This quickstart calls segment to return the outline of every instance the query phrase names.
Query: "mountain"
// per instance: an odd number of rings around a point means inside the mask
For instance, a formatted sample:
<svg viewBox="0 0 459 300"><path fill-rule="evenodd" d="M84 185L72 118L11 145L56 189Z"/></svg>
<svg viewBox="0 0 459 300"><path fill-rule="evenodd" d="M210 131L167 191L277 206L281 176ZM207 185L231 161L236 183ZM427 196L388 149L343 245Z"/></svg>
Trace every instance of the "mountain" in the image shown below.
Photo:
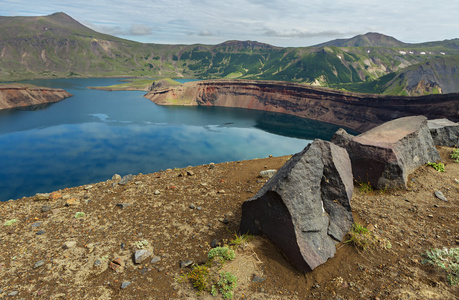
<svg viewBox="0 0 459 300"><path fill-rule="evenodd" d="M38 78L128 76L158 78L166 77L177 78L181 77L207 79L220 78L237 79L277 80L340 88L369 88L364 84L421 63L451 55L459 55L459 39L455 40L417 44L406 44L391 37L376 33L369 33L346 40L337 40L313 47L287 48L278 47L254 41L229 41L216 45L164 45L139 43L100 33L88 28L64 13L56 13L48 16L34 17L0 17L0 81L13 81Z"/></svg>
<svg viewBox="0 0 459 300"><path fill-rule="evenodd" d="M404 47L408 45L392 37L377 33L372 32L362 35L358 35L352 38L348 39L338 39L327 42L314 46L315 47L335 46L338 47Z"/></svg>

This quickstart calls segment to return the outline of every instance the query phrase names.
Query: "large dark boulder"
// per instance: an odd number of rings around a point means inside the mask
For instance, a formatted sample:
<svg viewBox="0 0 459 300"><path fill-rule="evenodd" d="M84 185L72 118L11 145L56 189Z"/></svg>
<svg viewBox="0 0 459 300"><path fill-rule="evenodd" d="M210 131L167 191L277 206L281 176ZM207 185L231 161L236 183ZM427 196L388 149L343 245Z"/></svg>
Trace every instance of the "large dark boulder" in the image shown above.
<svg viewBox="0 0 459 300"><path fill-rule="evenodd" d="M328 142L320 140L316 140L301 152L293 156L262 188L255 196L243 203L242 208L242 216L240 229L241 233L263 234L276 244L293 265L302 271L309 271L324 263L327 259L334 256L336 243L342 240L353 224L350 203L353 191L353 184L350 159L346 151L342 148Z"/></svg>
<svg viewBox="0 0 459 300"><path fill-rule="evenodd" d="M351 160L354 179L359 182L369 183L374 187L379 189L392 188L406 188L408 175L418 167L429 162L435 162L441 159L436 149L427 124L427 118L423 116L408 117L400 118L383 124L357 136L352 136L348 134L342 129L337 132L331 141L347 150Z"/></svg>
<svg viewBox="0 0 459 300"><path fill-rule="evenodd" d="M439 145L443 146L452 147L459 146L459 123L455 123L447 119L437 119L428 121L428 126L435 145Z"/></svg>

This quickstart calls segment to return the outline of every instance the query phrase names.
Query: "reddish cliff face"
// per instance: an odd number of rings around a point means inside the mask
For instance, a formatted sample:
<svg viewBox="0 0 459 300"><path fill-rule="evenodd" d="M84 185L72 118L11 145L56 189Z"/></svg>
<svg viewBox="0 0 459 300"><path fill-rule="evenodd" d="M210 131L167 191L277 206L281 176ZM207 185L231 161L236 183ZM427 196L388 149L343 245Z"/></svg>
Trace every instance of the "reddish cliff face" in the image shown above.
<svg viewBox="0 0 459 300"><path fill-rule="evenodd" d="M0 109L7 109L19 107L23 107L41 104L57 102L73 95L61 89L57 89L38 87L29 85L17 84L0 84Z"/></svg>
<svg viewBox="0 0 459 300"><path fill-rule="evenodd" d="M155 90L148 93L145 97L160 105L207 105L253 109L290 114L305 118L326 122L354 129L363 132L392 119L413 115L424 115L430 118L447 118L455 122L459 121L459 94L433 95L414 97L390 96L350 93L286 82L270 81L224 80L208 80L210 81L190 82L178 87Z"/></svg>

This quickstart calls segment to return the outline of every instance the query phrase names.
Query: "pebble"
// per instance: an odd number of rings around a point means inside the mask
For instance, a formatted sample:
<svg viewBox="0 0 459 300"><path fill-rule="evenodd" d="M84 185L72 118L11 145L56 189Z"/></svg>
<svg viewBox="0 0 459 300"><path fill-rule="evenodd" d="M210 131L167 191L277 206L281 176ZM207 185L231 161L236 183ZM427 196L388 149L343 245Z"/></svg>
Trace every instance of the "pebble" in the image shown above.
<svg viewBox="0 0 459 300"><path fill-rule="evenodd" d="M194 172L189 170L187 172L188 177L189 176L194 176Z"/></svg>
<svg viewBox="0 0 459 300"><path fill-rule="evenodd" d="M35 199L36 201L45 200L49 200L49 198L50 194L48 193L38 193L35 195Z"/></svg>
<svg viewBox="0 0 459 300"><path fill-rule="evenodd" d="M159 190L155 190L154 193L154 195L160 195L160 191Z"/></svg>
<svg viewBox="0 0 459 300"><path fill-rule="evenodd" d="M99 259L95 261L94 264L96 266L101 266L102 263L101 260L100 261Z"/></svg>
<svg viewBox="0 0 459 300"><path fill-rule="evenodd" d="M260 277L256 275L255 275L252 280L252 282L258 282L260 283L265 281L266 279L262 277Z"/></svg>
<svg viewBox="0 0 459 300"><path fill-rule="evenodd" d="M184 268L189 266L193 264L193 261L191 260L188 260L184 261L180 261L180 268Z"/></svg>
<svg viewBox="0 0 459 300"><path fill-rule="evenodd" d="M214 169L215 168L215 164L214 163L210 163L209 165L209 169Z"/></svg>
<svg viewBox="0 0 459 300"><path fill-rule="evenodd" d="M274 169L269 169L271 170L265 170L260 172L260 176L263 178L270 178L278 171Z"/></svg>
<svg viewBox="0 0 459 300"><path fill-rule="evenodd" d="M431 214L427 216L430 218L431 218L435 217Z"/></svg>
<svg viewBox="0 0 459 300"><path fill-rule="evenodd" d="M112 180L115 181L121 180L121 176L119 174L115 174L112 176Z"/></svg>
<svg viewBox="0 0 459 300"><path fill-rule="evenodd" d="M190 209L195 209L196 208L195 204L191 203L189 206Z"/></svg>
<svg viewBox="0 0 459 300"><path fill-rule="evenodd" d="M8 296L12 296L10 297L18 295L19 292L18 291L14 291L9 293L8 292Z"/></svg>
<svg viewBox="0 0 459 300"><path fill-rule="evenodd" d="M446 202L448 201L441 191L435 191L435 195L437 198Z"/></svg>
<svg viewBox="0 0 459 300"><path fill-rule="evenodd" d="M62 194L58 192L52 192L49 197L49 200L53 201L58 199L62 197Z"/></svg>
<svg viewBox="0 0 459 300"><path fill-rule="evenodd" d="M123 281L125 282L122 282L121 287L121 289L125 289L126 288L130 285L131 285L131 282L127 281Z"/></svg>
<svg viewBox="0 0 459 300"><path fill-rule="evenodd" d="M66 204L64 205L69 206L77 206L79 203L76 198L71 198L66 200Z"/></svg>
<svg viewBox="0 0 459 300"><path fill-rule="evenodd" d="M64 249L68 249L72 248L76 246L76 241L68 241L64 243L63 247Z"/></svg>
<svg viewBox="0 0 459 300"><path fill-rule="evenodd" d="M116 206L122 208L120 209L124 209L131 205L130 203L120 203L116 204Z"/></svg>
<svg viewBox="0 0 459 300"><path fill-rule="evenodd" d="M225 190L221 189L223 190L218 190L218 193L221 194L225 194Z"/></svg>
<svg viewBox="0 0 459 300"><path fill-rule="evenodd" d="M147 250L143 249L141 250L137 250L134 254L134 260L135 264L139 264L152 255L151 254L148 250Z"/></svg>
<svg viewBox="0 0 459 300"><path fill-rule="evenodd" d="M43 205L41 208L42 213L43 212L47 212L51 210L51 207L47 205Z"/></svg>
<svg viewBox="0 0 459 300"><path fill-rule="evenodd" d="M202 207L199 206L195 209L199 210L202 210Z"/></svg>
<svg viewBox="0 0 459 300"><path fill-rule="evenodd" d="M88 185L84 187L85 190L89 190L93 188L93 185Z"/></svg>
<svg viewBox="0 0 459 300"><path fill-rule="evenodd" d="M150 263L153 264L158 262L162 259L160 257L156 256L154 257L153 258Z"/></svg>
<svg viewBox="0 0 459 300"><path fill-rule="evenodd" d="M213 239L215 240L212 240L210 244L211 248L216 248L219 244L219 240L217 239Z"/></svg>
<svg viewBox="0 0 459 300"><path fill-rule="evenodd" d="M34 269L38 268L44 265L46 263L42 260L40 260L36 262L33 268Z"/></svg>
<svg viewBox="0 0 459 300"><path fill-rule="evenodd" d="M31 227L34 228L38 227L43 223L41 222L36 222L32 224Z"/></svg>
<svg viewBox="0 0 459 300"><path fill-rule="evenodd" d="M40 230L36 232L36 235L42 235L46 233L45 230Z"/></svg>
<svg viewBox="0 0 459 300"><path fill-rule="evenodd" d="M121 178L121 180L117 183L120 185L124 185L128 183L133 180L134 180L134 176L132 174L128 174Z"/></svg>

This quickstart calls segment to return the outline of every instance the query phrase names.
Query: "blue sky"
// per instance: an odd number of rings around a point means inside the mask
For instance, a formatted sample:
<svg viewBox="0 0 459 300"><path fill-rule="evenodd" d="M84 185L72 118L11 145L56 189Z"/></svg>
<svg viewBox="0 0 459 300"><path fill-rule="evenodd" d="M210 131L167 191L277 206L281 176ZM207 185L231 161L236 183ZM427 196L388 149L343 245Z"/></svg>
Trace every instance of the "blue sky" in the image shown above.
<svg viewBox="0 0 459 300"><path fill-rule="evenodd" d="M71 1L55 0L27 1L15 0L0 0L0 16L34 16L47 15L57 12L65 12L81 23L97 31L145 43L178 44L191 44L195 43L216 44L229 40L252 40L279 46L309 46L338 38L347 38L368 32L377 32L392 36L402 41L412 43L459 38L459 1L445 0L430 1L422 0L344 0L336 1L314 0L310 1L300 0L154 0L110 0L75 0Z"/></svg>

